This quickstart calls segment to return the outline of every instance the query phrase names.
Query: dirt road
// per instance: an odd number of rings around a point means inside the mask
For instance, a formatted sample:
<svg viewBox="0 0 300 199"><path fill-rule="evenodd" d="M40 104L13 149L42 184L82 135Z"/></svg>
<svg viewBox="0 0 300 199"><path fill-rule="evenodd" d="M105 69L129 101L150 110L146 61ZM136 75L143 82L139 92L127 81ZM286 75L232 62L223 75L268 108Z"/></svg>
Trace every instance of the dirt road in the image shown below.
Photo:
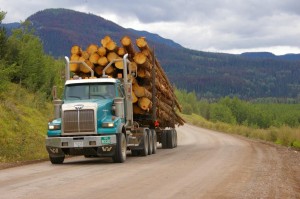
<svg viewBox="0 0 300 199"><path fill-rule="evenodd" d="M237 137L199 128L189 125L178 128L179 143L176 149L159 149L157 154L145 157L128 157L125 164L114 164L108 159L101 159L97 158L89 159L78 157L66 159L64 165L51 165L50 161L0 170L0 198L144 198L222 198L300 198L300 153L286 148L273 146Z"/></svg>

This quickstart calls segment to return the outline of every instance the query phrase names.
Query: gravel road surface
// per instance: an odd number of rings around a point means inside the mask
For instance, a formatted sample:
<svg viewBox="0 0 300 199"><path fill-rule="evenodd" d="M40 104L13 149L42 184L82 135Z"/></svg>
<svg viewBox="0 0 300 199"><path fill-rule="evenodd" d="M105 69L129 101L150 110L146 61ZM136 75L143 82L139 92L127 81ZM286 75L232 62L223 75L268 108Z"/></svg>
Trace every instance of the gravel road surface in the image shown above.
<svg viewBox="0 0 300 199"><path fill-rule="evenodd" d="M109 198L149 198L153 199L166 198L276 198L300 198L300 152L295 151L288 148L276 146L235 136L224 134L190 125L186 125L177 129L179 143L176 149L159 149L156 154L144 157L133 157L129 154L126 162L122 164L113 164L110 159L75 157L66 159L64 165L52 165L49 161L9 168L0 170L0 198Z"/></svg>

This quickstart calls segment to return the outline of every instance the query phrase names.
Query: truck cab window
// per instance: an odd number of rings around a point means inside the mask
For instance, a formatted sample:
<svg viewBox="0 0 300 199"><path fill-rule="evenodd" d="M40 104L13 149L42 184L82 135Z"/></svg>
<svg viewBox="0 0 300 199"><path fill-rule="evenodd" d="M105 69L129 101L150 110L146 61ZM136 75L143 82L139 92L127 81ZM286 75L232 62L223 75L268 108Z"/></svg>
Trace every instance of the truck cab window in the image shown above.
<svg viewBox="0 0 300 199"><path fill-rule="evenodd" d="M99 83L95 84L81 84L67 85L65 91L65 99L68 100L73 100L92 99L108 99L113 98L116 96L115 85L113 84L102 84Z"/></svg>
<svg viewBox="0 0 300 199"><path fill-rule="evenodd" d="M113 98L115 97L115 85L113 84L92 84L94 85L90 85L90 98L93 99L106 98L104 99Z"/></svg>

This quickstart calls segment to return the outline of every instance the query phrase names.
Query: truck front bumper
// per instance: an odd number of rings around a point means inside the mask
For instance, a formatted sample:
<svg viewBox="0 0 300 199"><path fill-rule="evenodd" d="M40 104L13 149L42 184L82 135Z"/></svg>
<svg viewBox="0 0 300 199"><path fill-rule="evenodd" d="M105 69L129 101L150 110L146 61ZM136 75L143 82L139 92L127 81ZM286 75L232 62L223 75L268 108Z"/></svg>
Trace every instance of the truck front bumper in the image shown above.
<svg viewBox="0 0 300 199"><path fill-rule="evenodd" d="M63 156L66 154L73 155L88 155L107 156L111 156L114 154L116 143L116 135L107 135L103 136L87 136L65 137L47 137L46 140L46 148L50 156L54 156L58 157Z"/></svg>

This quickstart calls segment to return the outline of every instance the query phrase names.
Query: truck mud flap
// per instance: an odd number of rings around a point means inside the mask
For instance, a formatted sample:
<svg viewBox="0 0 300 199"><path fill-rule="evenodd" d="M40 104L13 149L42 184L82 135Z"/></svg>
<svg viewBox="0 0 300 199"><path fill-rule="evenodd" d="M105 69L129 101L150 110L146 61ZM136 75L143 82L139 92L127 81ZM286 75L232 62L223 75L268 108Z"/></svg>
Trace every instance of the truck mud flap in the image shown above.
<svg viewBox="0 0 300 199"><path fill-rule="evenodd" d="M50 156L55 157L61 157L65 155L65 153L61 150L63 149L55 147L47 146L46 147L46 148Z"/></svg>
<svg viewBox="0 0 300 199"><path fill-rule="evenodd" d="M116 146L117 145L106 145L98 147L97 154L98 156L107 157L111 157L115 154Z"/></svg>

